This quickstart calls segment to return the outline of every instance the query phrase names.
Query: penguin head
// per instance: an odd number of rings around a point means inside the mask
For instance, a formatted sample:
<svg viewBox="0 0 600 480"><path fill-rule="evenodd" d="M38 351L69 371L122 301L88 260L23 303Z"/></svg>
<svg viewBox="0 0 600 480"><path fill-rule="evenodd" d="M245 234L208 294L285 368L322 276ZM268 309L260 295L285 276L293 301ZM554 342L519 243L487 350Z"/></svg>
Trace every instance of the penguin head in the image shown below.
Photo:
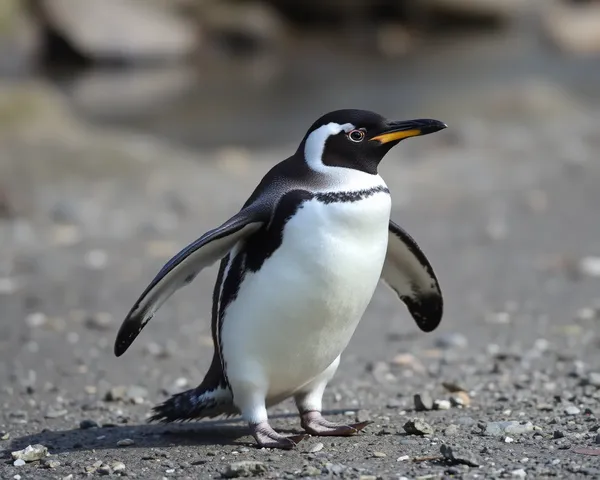
<svg viewBox="0 0 600 480"><path fill-rule="evenodd" d="M327 170L332 167L350 168L372 174L376 174L379 163L391 148L406 138L433 133L448 127L445 123L437 120L425 119L398 121L391 121L380 115L371 111L351 109L332 111L324 115L315 122L309 129L300 145L299 150L304 159L313 170L320 171Z"/></svg>

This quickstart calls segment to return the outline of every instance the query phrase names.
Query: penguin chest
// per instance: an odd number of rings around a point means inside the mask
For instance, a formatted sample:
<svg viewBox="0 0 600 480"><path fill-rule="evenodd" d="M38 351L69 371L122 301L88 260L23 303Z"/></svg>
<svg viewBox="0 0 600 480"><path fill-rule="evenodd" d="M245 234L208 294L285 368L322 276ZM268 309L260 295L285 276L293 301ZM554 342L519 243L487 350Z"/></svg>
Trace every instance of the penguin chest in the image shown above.
<svg viewBox="0 0 600 480"><path fill-rule="evenodd" d="M257 374L268 386L269 396L274 397L295 390L319 375L337 358L347 345L376 288L386 256L391 202L388 192L379 192L367 198L354 201L328 203L315 198L304 202L285 225L280 246L255 273L246 272L234 301L227 307L221 333L223 354L230 382Z"/></svg>

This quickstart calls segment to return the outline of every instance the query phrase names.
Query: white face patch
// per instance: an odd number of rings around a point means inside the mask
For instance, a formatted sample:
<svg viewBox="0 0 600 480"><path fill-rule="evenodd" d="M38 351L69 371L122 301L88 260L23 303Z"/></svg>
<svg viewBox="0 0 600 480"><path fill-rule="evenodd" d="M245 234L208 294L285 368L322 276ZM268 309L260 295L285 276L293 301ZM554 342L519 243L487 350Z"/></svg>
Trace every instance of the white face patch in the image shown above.
<svg viewBox="0 0 600 480"><path fill-rule="evenodd" d="M321 190L330 192L339 191L354 191L387 185L379 175L372 175L358 170L336 166L328 166L322 163L322 158L326 141L330 136L338 134L343 131L347 133L357 128L356 126L350 123L340 124L333 122L322 126L312 132L306 140L304 153L307 164L316 173L327 175L329 185Z"/></svg>
<svg viewBox="0 0 600 480"><path fill-rule="evenodd" d="M313 131L308 137L305 144L305 158L309 166L315 171L324 173L328 172L331 168L326 166L322 163L322 157L326 141L330 136L338 134L343 131L347 133L356 128L353 124L349 123L341 125L333 122L326 125L324 125Z"/></svg>

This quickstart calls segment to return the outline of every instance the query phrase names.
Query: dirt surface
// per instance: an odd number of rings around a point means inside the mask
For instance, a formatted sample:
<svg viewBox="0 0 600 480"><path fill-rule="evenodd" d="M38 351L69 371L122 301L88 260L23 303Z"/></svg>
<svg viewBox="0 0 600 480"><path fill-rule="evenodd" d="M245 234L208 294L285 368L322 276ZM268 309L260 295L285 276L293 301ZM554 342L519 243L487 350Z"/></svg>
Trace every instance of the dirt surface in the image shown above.
<svg viewBox="0 0 600 480"><path fill-rule="evenodd" d="M373 420L363 432L352 438L309 438L291 452L257 450L243 423L237 419L162 426L145 424L152 405L200 382L212 356L209 321L211 293L216 267L206 270L191 286L172 297L123 357L115 359L111 348L122 318L163 263L176 251L236 211L262 175L293 148L250 153L225 149L204 158L145 137L92 131L76 123L52 135L29 129L3 136L0 146L0 241L0 399L0 478L80 478L97 476L143 478L215 478L253 475L274 478L548 478L600 477L600 407L600 339L597 334L600 317L600 212L599 113L567 113L535 121L465 119L442 133L408 141L389 154L381 169L394 198L393 218L418 239L438 274L447 304L441 328L429 335L420 332L401 303L383 286L379 287L324 398L329 418L336 421ZM301 432L292 403L288 401L271 411L272 424L279 431ZM10 453L38 443L51 453L42 461L15 462ZM415 393L426 407L435 399L448 409L415 411Z"/></svg>

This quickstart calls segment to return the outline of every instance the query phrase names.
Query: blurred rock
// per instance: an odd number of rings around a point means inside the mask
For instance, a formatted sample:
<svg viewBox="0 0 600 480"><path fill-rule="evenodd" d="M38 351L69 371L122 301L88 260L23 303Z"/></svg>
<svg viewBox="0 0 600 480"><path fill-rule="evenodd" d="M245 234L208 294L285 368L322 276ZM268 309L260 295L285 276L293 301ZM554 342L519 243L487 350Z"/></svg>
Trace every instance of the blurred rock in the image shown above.
<svg viewBox="0 0 600 480"><path fill-rule="evenodd" d="M41 47L41 34L40 30L27 13L21 0L0 0L0 73L18 73L29 69L31 65L36 59Z"/></svg>
<svg viewBox="0 0 600 480"><path fill-rule="evenodd" d="M399 57L408 54L413 46L413 38L410 32L404 25L395 23L389 23L379 27L377 31L377 45L380 52L385 56L390 58Z"/></svg>
<svg viewBox="0 0 600 480"><path fill-rule="evenodd" d="M28 445L25 449L17 451L13 451L11 454L13 459L18 460L22 460L26 462L31 462L45 458L48 454L48 449L44 445L38 444L33 445Z"/></svg>
<svg viewBox="0 0 600 480"><path fill-rule="evenodd" d="M579 55L595 54L600 52L600 4L596 2L580 3L574 5L561 2L553 1L551 8L547 8L543 15L543 27L546 35L554 44L558 48L564 52Z"/></svg>
<svg viewBox="0 0 600 480"><path fill-rule="evenodd" d="M433 406L433 401L430 395L426 392L423 393L415 394L413 398L416 411L432 410Z"/></svg>
<svg viewBox="0 0 600 480"><path fill-rule="evenodd" d="M74 119L65 99L59 92L45 83L32 81L23 81L19 82L12 82L0 83L0 136L5 135L11 136L18 131L28 136L32 136L41 131L48 136L54 136L57 128L71 131L75 133L81 131L81 123ZM10 185L6 184L7 190ZM4 178L1 174L0 178Z"/></svg>
<svg viewBox="0 0 600 480"><path fill-rule="evenodd" d="M33 3L33 11L40 22L51 32L66 42L72 50L86 59L98 62L115 61L134 62L152 60L168 60L179 59L191 55L197 47L197 34L192 24L185 19L178 16L163 4L155 1L143 0L38 0Z"/></svg>
<svg viewBox="0 0 600 480"><path fill-rule="evenodd" d="M532 0L504 0L500 1L496 0L420 0L418 8L430 15L439 15L450 14L457 16L486 19L497 21L506 21L515 19L526 11L530 6Z"/></svg>
<svg viewBox="0 0 600 480"><path fill-rule="evenodd" d="M14 209L11 202L9 198L8 192L0 184L0 219L9 219L14 217L15 215Z"/></svg>
<svg viewBox="0 0 600 480"><path fill-rule="evenodd" d="M70 92L75 106L92 115L109 115L113 118L126 116L155 115L174 103L192 89L196 80L196 73L193 69L180 65L161 68L126 70L91 71L77 76L71 83Z"/></svg>
<svg viewBox="0 0 600 480"><path fill-rule="evenodd" d="M211 36L226 46L235 50L260 49L279 44L285 33L285 22L275 9L266 3L258 1L254 1L241 3L232 1L214 1L202 7L199 17L199 21L206 31L207 36Z"/></svg>

